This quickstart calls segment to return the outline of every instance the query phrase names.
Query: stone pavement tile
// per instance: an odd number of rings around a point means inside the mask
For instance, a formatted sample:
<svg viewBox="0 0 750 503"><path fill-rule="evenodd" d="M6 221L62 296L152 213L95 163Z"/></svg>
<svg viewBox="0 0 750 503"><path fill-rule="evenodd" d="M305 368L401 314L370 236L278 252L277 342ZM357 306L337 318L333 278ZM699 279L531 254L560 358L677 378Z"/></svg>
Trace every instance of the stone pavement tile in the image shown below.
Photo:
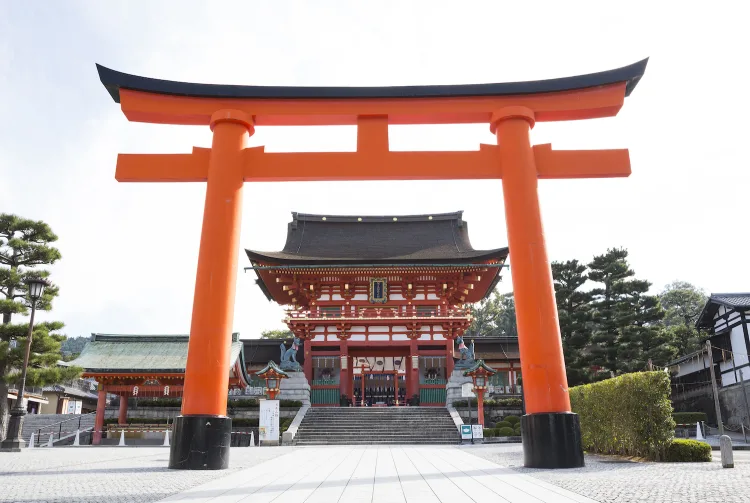
<svg viewBox="0 0 750 503"><path fill-rule="evenodd" d="M0 453L0 502L46 502L63 503L110 502L114 503L153 502L209 481L226 476L287 452L291 448L233 448L230 454L232 468L224 471L193 471L171 470L167 469L169 449L162 447L60 447L25 450L20 453Z"/></svg>
<svg viewBox="0 0 750 503"><path fill-rule="evenodd" d="M318 487L306 501L305 503L327 503L339 501L345 489L365 452L363 449L351 449L347 455L343 457L335 468ZM327 454L323 456L325 460L333 462Z"/></svg>
<svg viewBox="0 0 750 503"><path fill-rule="evenodd" d="M422 503L438 502L440 501L429 485L406 455L403 448L397 447L392 447L391 452L395 467L398 474L403 493L407 503L415 502Z"/></svg>
<svg viewBox="0 0 750 503"><path fill-rule="evenodd" d="M398 503L406 501L404 495L402 487L392 454L390 447L378 447L377 451L376 466L372 503Z"/></svg>
<svg viewBox="0 0 750 503"><path fill-rule="evenodd" d="M463 494L463 500L468 498L472 501L482 502L487 501L495 501L504 503L508 503L509 501L475 480L471 474L452 464L447 462L440 454L441 449L431 449L415 449L409 454L415 456L420 456L425 464L431 466L431 473L439 473L443 476L448 478Z"/></svg>
<svg viewBox="0 0 750 503"><path fill-rule="evenodd" d="M514 502L542 502L577 503L597 503L594 500L560 488L544 481L520 474L509 468L501 467L496 464L460 450L460 453L452 452L448 461L458 469L464 469L473 474L473 479L491 489L500 496ZM440 453L444 457L448 453Z"/></svg>
<svg viewBox="0 0 750 503"><path fill-rule="evenodd" d="M448 477L444 474L436 470L433 465L426 461L423 456L418 455L413 448L404 448L404 453L430 487L433 492L438 498L442 502L471 501L464 492Z"/></svg>
<svg viewBox="0 0 750 503"><path fill-rule="evenodd" d="M459 450L501 465L512 467L516 471L603 503L625 503L646 501L650 503L681 503L702 502L741 503L750 502L750 451L734 451L735 469L722 469L718 454L714 452L714 461L710 463L640 463L624 461L615 457L586 455L586 467L566 470L529 469L522 466L522 449L520 445L505 446L486 445L470 447L458 447Z"/></svg>
<svg viewBox="0 0 750 503"><path fill-rule="evenodd" d="M372 502L373 488L375 475L377 452L377 448L365 448L365 451L346 486L344 491L341 496L340 501L349 503L364 502Z"/></svg>

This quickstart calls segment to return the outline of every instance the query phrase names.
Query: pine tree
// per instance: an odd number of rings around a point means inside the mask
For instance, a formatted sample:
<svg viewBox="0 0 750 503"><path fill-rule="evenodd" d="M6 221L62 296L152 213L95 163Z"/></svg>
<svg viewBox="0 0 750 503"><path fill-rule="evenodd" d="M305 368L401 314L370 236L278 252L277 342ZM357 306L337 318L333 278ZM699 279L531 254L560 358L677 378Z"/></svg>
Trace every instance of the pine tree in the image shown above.
<svg viewBox="0 0 750 503"><path fill-rule="evenodd" d="M588 279L587 267L576 260L551 263L565 361L568 384L572 386L590 381L586 350L591 342L592 293L581 289Z"/></svg>
<svg viewBox="0 0 750 503"><path fill-rule="evenodd" d="M49 272L35 267L52 264L60 259L60 252L49 244L58 239L45 222L24 219L11 214L0 214L0 301L0 311L2 318L0 329L0 439L4 438L8 420L8 404L5 398L8 393L8 383L18 380L23 361L28 330L28 323L11 324L13 314L27 315L30 306L27 299L27 290L24 280L30 277L49 277ZM60 343L65 336L50 333L60 330L63 325L58 322L37 323L34 328L27 380L28 386L39 386L67 379L78 374L80 369L59 368L55 365L60 358ZM53 285L46 288L43 296L38 302L36 308L40 310L51 310L51 302L58 293L58 288Z"/></svg>
<svg viewBox="0 0 750 503"><path fill-rule="evenodd" d="M694 326L707 300L704 291L687 282L681 281L676 281L667 285L659 295L660 301L666 312L664 324L672 335L678 355L684 355L700 349L700 333Z"/></svg>
<svg viewBox="0 0 750 503"><path fill-rule="evenodd" d="M472 324L466 332L466 336L472 337L493 336L503 336L518 337L513 293L501 294L494 290L490 296L477 303L472 306Z"/></svg>
<svg viewBox="0 0 750 503"><path fill-rule="evenodd" d="M628 313L623 311L622 301L626 289L623 284L626 280L634 275L627 262L627 250L614 248L602 255L596 256L588 266L590 270L589 279L604 286L591 290L593 300L592 304L594 321L591 351L591 363L597 370L615 372L618 368L618 358L619 330L623 323L622 317ZM620 353L628 353L620 349Z"/></svg>
<svg viewBox="0 0 750 503"><path fill-rule="evenodd" d="M632 278L635 274L630 268L627 261L627 251L623 249L610 249L604 255L596 256L590 264L589 278L593 281L602 283L603 287L592 289L594 311L593 315L594 325L591 354L593 363L605 371L619 373L645 369L649 359L661 359L668 358L676 352L669 332L664 330L661 323L665 313L657 296L647 295L651 282Z"/></svg>

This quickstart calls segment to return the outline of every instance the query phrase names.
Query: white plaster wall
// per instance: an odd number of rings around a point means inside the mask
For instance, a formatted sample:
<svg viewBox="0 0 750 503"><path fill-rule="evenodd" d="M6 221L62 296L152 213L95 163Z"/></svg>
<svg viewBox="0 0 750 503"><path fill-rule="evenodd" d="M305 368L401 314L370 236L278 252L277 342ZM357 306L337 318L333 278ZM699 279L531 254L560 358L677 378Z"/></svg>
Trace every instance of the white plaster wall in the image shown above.
<svg viewBox="0 0 750 503"><path fill-rule="evenodd" d="M739 326L733 328L730 334L730 340L734 357L734 367L739 367L748 363L748 358L745 343L743 327ZM722 375L721 381L723 386L734 384L740 381L740 372L742 372L742 377L745 381L750 382L750 366L742 369L737 370L737 378L735 378L735 372L730 372ZM720 367L722 371L731 371L733 367L732 361L720 362Z"/></svg>
<svg viewBox="0 0 750 503"><path fill-rule="evenodd" d="M390 340L390 336L387 334L370 334L369 336L369 340L372 341L386 341Z"/></svg>
<svg viewBox="0 0 750 503"><path fill-rule="evenodd" d="M408 336L405 334L395 334L392 336L392 340L395 341L404 341L408 340Z"/></svg>

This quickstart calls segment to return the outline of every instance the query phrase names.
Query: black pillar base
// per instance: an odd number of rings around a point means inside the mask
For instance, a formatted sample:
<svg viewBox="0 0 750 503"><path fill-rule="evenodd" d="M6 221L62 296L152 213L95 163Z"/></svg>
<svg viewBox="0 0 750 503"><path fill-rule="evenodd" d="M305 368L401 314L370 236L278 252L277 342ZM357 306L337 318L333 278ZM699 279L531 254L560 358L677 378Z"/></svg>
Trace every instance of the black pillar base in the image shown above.
<svg viewBox="0 0 750 503"><path fill-rule="evenodd" d="M26 414L26 410L22 409L14 408L10 410L10 416L6 434L6 438L0 445L0 451L5 452L19 452L26 447L26 443L22 437L24 418Z"/></svg>
<svg viewBox="0 0 750 503"><path fill-rule="evenodd" d="M231 439L231 418L223 416L200 415L176 416L173 426L169 465L169 469L198 470L218 470L228 468Z"/></svg>
<svg viewBox="0 0 750 503"><path fill-rule="evenodd" d="M579 418L575 413L540 413L525 415L521 418L523 448L524 452L524 466L530 468L575 468L584 466L584 461Z"/></svg>

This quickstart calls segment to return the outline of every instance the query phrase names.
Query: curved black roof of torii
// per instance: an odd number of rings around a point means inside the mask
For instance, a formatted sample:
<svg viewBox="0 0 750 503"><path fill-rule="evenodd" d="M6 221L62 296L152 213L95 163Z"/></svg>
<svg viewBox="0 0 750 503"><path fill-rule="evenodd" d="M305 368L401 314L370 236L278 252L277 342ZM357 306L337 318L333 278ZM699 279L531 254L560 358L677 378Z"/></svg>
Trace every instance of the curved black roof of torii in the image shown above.
<svg viewBox="0 0 750 503"><path fill-rule="evenodd" d="M252 262L283 264L418 264L480 262L491 260L504 260L508 255L508 247L488 250L475 250L470 243L467 224L462 218L463 211L443 214L396 216L341 216L292 213L293 220L289 223L286 244L281 252L245 251Z"/></svg>
<svg viewBox="0 0 750 503"><path fill-rule="evenodd" d="M101 81L116 103L120 103L120 89L179 96L211 98L288 99L333 99L474 97L516 95L570 91L626 82L626 96L630 95L644 74L648 58L627 66L602 72L561 78L519 82L454 85L393 86L387 87L304 87L225 85L181 82L150 78L119 72L97 64L97 70Z"/></svg>

